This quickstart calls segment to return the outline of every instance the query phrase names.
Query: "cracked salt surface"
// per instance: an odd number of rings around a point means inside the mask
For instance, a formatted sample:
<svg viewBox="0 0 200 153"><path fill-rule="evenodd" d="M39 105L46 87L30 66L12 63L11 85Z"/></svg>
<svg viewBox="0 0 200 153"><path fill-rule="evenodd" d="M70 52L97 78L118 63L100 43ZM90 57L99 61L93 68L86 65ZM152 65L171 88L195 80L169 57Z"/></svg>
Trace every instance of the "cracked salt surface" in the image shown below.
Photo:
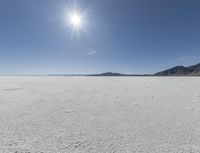
<svg viewBox="0 0 200 153"><path fill-rule="evenodd" d="M177 77L173 78L165 77L0 77L0 153L100 153L196 153L200 153L200 85L199 87L200 78L190 77Z"/></svg>

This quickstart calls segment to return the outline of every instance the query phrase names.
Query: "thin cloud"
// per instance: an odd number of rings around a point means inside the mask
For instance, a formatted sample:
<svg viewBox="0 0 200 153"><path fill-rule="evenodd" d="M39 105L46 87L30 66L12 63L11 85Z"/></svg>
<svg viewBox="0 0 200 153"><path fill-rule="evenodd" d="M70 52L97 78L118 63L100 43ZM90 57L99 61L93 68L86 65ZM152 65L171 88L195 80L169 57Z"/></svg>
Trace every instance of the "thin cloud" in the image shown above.
<svg viewBox="0 0 200 153"><path fill-rule="evenodd" d="M194 61L197 59L197 56L181 56L183 57L179 57L168 61L163 64L183 64L183 62Z"/></svg>
<svg viewBox="0 0 200 153"><path fill-rule="evenodd" d="M193 60L197 58L196 56L184 56L179 58L178 58L171 61L172 62L178 62L182 61Z"/></svg>
<svg viewBox="0 0 200 153"><path fill-rule="evenodd" d="M95 50L90 50L87 52L86 53L88 56L97 54L98 52Z"/></svg>

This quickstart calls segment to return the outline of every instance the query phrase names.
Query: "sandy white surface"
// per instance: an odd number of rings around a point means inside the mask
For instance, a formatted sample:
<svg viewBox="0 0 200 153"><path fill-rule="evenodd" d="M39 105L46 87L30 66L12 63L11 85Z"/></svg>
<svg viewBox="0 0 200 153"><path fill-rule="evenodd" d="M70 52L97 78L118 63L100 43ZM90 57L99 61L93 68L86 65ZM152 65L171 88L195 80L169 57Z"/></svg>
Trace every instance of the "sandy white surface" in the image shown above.
<svg viewBox="0 0 200 153"><path fill-rule="evenodd" d="M165 77L0 77L0 153L200 153L200 78L186 77L175 77L171 78Z"/></svg>

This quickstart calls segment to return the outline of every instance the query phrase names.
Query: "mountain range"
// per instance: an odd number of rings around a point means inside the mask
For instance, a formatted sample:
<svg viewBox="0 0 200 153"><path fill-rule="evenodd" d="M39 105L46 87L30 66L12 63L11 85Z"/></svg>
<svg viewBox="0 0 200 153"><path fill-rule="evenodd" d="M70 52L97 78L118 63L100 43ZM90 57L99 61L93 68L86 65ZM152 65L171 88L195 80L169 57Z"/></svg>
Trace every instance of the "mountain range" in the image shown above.
<svg viewBox="0 0 200 153"><path fill-rule="evenodd" d="M145 74L125 74L117 73L109 72L105 72L107 73L96 74L86 75L89 76L151 76L153 75Z"/></svg>
<svg viewBox="0 0 200 153"><path fill-rule="evenodd" d="M109 72L97 74L51 74L48 76L200 76L200 63L198 64L186 67L184 66L178 66L165 70L159 72L154 74L127 74L117 73Z"/></svg>
<svg viewBox="0 0 200 153"><path fill-rule="evenodd" d="M156 76L200 76L200 63L198 64L187 67L183 66L178 66L162 71L155 74L153 75Z"/></svg>
<svg viewBox="0 0 200 153"><path fill-rule="evenodd" d="M200 76L200 63L198 64L186 67L184 66L178 66L165 70L162 71L151 75L152 74L146 75L147 74L142 75L132 74L128 74L114 73L110 72L98 74L90 75L88 76Z"/></svg>

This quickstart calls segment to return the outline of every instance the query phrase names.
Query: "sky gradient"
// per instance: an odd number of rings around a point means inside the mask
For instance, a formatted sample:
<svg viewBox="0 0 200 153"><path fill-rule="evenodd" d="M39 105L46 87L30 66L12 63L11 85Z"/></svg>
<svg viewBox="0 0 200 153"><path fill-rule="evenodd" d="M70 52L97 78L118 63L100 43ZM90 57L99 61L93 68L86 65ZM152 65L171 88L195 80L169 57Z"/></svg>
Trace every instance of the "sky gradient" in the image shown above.
<svg viewBox="0 0 200 153"><path fill-rule="evenodd" d="M16 0L0 0L0 75L13 75L62 74L77 74L100 73L110 71L131 74L142 74L153 73L173 66L180 65L186 66L199 63L200 59L200 0L75 0ZM73 32L72 28L67 25L67 15L68 11L71 6L78 8L80 12L84 13L84 27L77 32Z"/></svg>

